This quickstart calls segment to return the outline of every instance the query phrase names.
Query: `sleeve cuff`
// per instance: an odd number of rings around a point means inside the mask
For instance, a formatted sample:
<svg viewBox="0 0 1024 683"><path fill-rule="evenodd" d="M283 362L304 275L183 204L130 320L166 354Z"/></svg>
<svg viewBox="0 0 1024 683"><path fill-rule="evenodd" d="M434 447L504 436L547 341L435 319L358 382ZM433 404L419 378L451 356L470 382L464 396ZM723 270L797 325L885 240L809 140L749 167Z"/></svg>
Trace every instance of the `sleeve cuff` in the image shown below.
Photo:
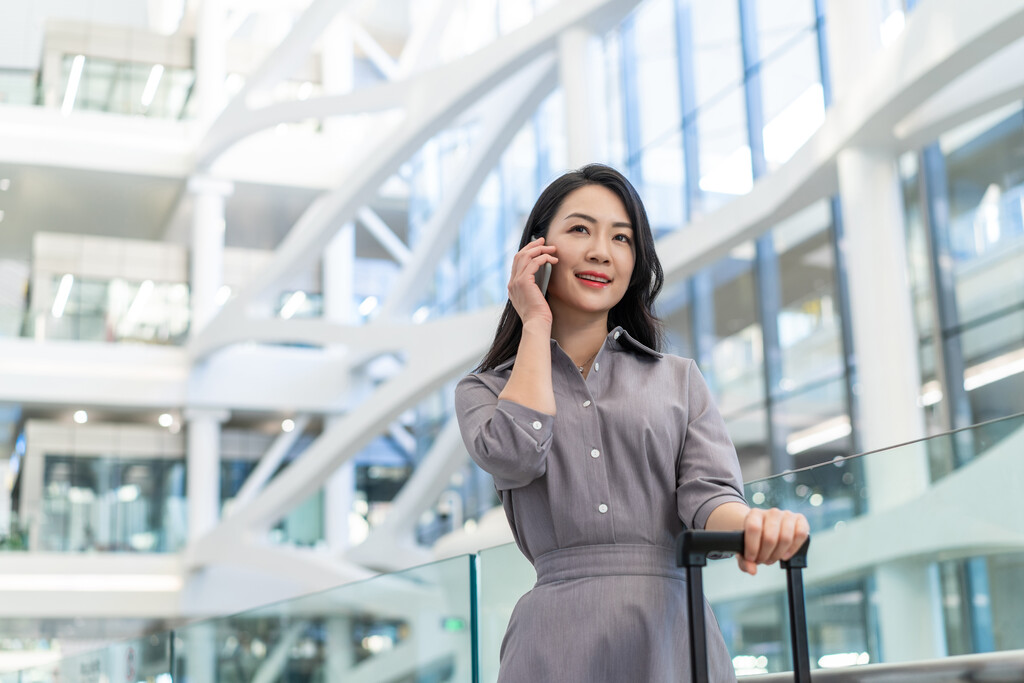
<svg viewBox="0 0 1024 683"><path fill-rule="evenodd" d="M506 399L499 399L496 408L510 417L515 425L534 440L538 446L546 442L551 438L554 420L553 416Z"/></svg>
<svg viewBox="0 0 1024 683"><path fill-rule="evenodd" d="M704 502L698 509L694 515L692 528L699 530L705 529L707 521L713 511L721 505L730 502L737 502L747 506L745 499L741 496L730 493L724 493L713 497Z"/></svg>

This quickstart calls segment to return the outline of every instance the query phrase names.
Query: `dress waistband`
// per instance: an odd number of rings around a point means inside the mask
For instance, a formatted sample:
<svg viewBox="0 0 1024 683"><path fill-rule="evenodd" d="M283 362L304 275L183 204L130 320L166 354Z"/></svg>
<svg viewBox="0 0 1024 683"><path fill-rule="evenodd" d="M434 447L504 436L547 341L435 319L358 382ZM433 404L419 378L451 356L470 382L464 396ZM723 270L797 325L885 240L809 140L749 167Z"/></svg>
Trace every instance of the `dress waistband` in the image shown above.
<svg viewBox="0 0 1024 683"><path fill-rule="evenodd" d="M534 566L538 576L537 585L578 578L615 575L638 575L655 576L685 580L685 568L675 567L675 553L673 548L640 544L605 544L572 547L550 551L534 559Z"/></svg>

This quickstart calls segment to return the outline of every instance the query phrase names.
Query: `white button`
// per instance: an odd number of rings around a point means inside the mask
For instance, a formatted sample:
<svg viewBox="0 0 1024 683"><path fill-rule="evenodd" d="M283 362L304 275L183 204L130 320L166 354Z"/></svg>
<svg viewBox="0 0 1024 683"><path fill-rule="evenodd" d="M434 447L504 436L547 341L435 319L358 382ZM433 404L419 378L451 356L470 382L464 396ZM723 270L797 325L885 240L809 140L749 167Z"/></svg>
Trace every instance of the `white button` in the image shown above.
<svg viewBox="0 0 1024 683"><path fill-rule="evenodd" d="M621 333L621 331L616 331L613 338L617 340L620 337Z"/></svg>
<svg viewBox="0 0 1024 683"><path fill-rule="evenodd" d="M595 372L599 370L599 363L595 362L593 368Z"/></svg>
<svg viewBox="0 0 1024 683"><path fill-rule="evenodd" d="M608 506L603 503L598 506L598 509L599 513L603 514L607 512L608 510Z"/></svg>
<svg viewBox="0 0 1024 683"><path fill-rule="evenodd" d="M540 430L542 427L542 423L539 421L535 421L532 423L532 427L536 430Z"/></svg>
<svg viewBox="0 0 1024 683"><path fill-rule="evenodd" d="M587 400L582 403L583 407L588 407L591 405L591 401L589 400Z"/></svg>
<svg viewBox="0 0 1024 683"><path fill-rule="evenodd" d="M590 454L592 458L598 458L600 455L600 451L596 448L591 450Z"/></svg>

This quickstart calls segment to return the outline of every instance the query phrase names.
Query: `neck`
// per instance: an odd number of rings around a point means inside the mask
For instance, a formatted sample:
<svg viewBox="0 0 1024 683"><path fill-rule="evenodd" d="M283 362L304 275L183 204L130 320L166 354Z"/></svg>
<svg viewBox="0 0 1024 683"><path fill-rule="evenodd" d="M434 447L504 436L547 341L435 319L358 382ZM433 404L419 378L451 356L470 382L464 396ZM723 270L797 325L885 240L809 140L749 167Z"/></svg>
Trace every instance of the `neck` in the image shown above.
<svg viewBox="0 0 1024 683"><path fill-rule="evenodd" d="M567 315L563 311L563 315L554 315L552 326L552 336L560 346L578 366L584 366L592 359L600 349L608 333L607 324L607 313L598 316L576 315L571 314Z"/></svg>

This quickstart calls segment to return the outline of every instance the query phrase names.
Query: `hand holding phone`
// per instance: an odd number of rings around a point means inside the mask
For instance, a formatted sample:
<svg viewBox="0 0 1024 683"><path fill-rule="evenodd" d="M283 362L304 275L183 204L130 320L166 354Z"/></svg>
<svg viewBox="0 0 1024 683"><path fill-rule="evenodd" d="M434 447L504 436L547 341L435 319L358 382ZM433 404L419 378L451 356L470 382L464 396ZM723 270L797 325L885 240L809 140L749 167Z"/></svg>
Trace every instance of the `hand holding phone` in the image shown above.
<svg viewBox="0 0 1024 683"><path fill-rule="evenodd" d="M552 265L549 263L544 263L535 274L535 281L540 290L542 295L546 296L552 269ZM540 238L540 235L535 235L531 238L535 240Z"/></svg>

